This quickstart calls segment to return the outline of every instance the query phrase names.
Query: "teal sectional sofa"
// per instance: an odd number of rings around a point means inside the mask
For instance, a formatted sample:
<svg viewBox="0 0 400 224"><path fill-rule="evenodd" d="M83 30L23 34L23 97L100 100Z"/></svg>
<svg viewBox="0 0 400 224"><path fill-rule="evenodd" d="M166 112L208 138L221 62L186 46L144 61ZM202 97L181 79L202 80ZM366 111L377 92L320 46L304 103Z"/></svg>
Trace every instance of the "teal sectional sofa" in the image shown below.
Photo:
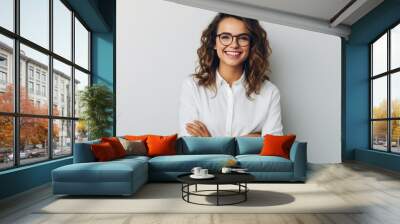
<svg viewBox="0 0 400 224"><path fill-rule="evenodd" d="M152 157L140 156L128 156L121 159L105 162L96 162L89 146L100 141L93 141L75 144L74 155L74 163L52 170L52 185L54 194L81 195L132 195L142 186L149 181L155 182L168 181L175 181L178 175L189 172L194 167L199 166L208 169L212 172L217 172L231 159L236 160L241 167L246 169L256 177L256 181L263 182L274 182L278 181L293 182L302 182L306 181L307 159L307 143L297 141L291 146L290 159L273 156L258 156L263 144L263 138L247 137L214 137L210 138L190 137L182 137L177 140L177 155Z"/></svg>

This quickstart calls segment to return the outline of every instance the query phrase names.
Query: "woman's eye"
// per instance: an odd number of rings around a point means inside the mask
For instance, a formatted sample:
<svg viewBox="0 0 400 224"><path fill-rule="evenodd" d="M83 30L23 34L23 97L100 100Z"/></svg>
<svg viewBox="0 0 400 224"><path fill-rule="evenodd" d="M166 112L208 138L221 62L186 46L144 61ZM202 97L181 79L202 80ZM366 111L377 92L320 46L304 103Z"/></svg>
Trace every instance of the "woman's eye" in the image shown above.
<svg viewBox="0 0 400 224"><path fill-rule="evenodd" d="M221 39L225 40L229 40L230 38L230 36L228 35L221 35Z"/></svg>
<svg viewBox="0 0 400 224"><path fill-rule="evenodd" d="M249 41L249 38L246 36L242 36L238 38L240 39L239 40L245 41Z"/></svg>

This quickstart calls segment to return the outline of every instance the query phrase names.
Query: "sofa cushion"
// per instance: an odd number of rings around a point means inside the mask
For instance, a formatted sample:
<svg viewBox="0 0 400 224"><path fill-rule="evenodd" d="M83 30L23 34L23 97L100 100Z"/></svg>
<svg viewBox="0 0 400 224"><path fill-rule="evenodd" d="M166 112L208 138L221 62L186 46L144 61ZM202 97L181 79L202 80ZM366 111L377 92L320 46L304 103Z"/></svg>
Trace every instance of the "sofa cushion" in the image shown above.
<svg viewBox="0 0 400 224"><path fill-rule="evenodd" d="M128 182L132 181L132 176L136 173L142 173L141 175L147 176L147 164L144 160L138 159L120 159L122 160L117 160L105 162L101 162L79 163L67 165L56 169L52 171L53 181L62 182Z"/></svg>
<svg viewBox="0 0 400 224"><path fill-rule="evenodd" d="M207 154L205 155L184 155L164 156L154 157L149 160L149 170L153 172L156 171L160 171L167 172L171 171L178 172L190 172L193 167L202 167L208 169L213 172L219 171L227 162L227 161L231 159L236 159L230 155L223 155Z"/></svg>
<svg viewBox="0 0 400 224"><path fill-rule="evenodd" d="M117 137L103 137L102 139L101 137L101 142L109 142L112 147L114 151L117 158L121 158L126 156L127 155L125 150L123 146Z"/></svg>
<svg viewBox="0 0 400 224"><path fill-rule="evenodd" d="M153 135L149 135L146 141L148 149L148 156L154 157L155 156L171 155L175 155L176 153L176 148L177 134L173 134L175 135L167 136Z"/></svg>
<svg viewBox="0 0 400 224"><path fill-rule="evenodd" d="M147 150L145 142L144 142L140 140L128 140L123 138L119 138L120 141L124 148L126 152L126 155L139 155L143 156L147 155Z"/></svg>
<svg viewBox="0 0 400 224"><path fill-rule="evenodd" d="M290 150L293 143L295 141L296 135L291 134L286 136L277 136L268 134L264 136L264 142L263 147L260 153L260 155L265 156L279 156L288 159L290 159Z"/></svg>
<svg viewBox="0 0 400 224"><path fill-rule="evenodd" d="M289 160L282 157L272 156L249 155L239 155L235 157L238 161L241 168L247 168L249 172L292 172L293 170L293 165L292 161Z"/></svg>
<svg viewBox="0 0 400 224"><path fill-rule="evenodd" d="M236 155L253 154L259 154L263 146L263 137L237 137L236 139L237 143L236 150Z"/></svg>
<svg viewBox="0 0 400 224"><path fill-rule="evenodd" d="M178 142L178 154L192 155L207 154L219 154L234 155L235 151L235 139L232 137L191 137L185 136L180 138Z"/></svg>
<svg viewBox="0 0 400 224"><path fill-rule="evenodd" d="M113 160L118 158L115 151L110 143L107 142L103 142L98 144L93 144L91 145L91 149L96 159L96 161L100 161L101 162Z"/></svg>

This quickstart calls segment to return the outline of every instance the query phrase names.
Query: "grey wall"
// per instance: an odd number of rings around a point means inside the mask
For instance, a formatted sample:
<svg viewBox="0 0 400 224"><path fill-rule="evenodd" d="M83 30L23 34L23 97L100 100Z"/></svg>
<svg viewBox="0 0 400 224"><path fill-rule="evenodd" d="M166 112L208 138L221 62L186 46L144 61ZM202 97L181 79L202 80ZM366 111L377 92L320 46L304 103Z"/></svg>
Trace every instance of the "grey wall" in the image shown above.
<svg viewBox="0 0 400 224"><path fill-rule="evenodd" d="M160 0L141 1L118 0L117 5L117 65L116 70L117 110L117 135L154 133L167 135L178 132L178 101L181 83L186 76L194 72L197 58L196 51L200 43L200 35L216 13L211 11L194 8ZM341 41L339 37L273 24L262 22L263 27L267 30L273 52L271 59L273 73L270 80L280 88L283 118L284 132L291 132L297 134L297 140L308 142L308 154L309 162L316 163L336 163L341 161L341 128Z"/></svg>

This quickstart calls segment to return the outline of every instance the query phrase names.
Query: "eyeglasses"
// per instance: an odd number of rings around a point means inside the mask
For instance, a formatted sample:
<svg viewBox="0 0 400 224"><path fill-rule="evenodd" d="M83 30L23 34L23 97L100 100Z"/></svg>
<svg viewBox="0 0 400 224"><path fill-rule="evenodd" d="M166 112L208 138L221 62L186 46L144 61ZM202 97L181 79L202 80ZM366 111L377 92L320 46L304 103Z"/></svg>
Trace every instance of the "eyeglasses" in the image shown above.
<svg viewBox="0 0 400 224"><path fill-rule="evenodd" d="M219 39L222 45L229 46L233 41L234 37L236 37L237 42L239 46L244 47L249 45L251 41L251 37L250 35L245 33L237 35L235 35L235 36L230 33L223 33L216 35Z"/></svg>

